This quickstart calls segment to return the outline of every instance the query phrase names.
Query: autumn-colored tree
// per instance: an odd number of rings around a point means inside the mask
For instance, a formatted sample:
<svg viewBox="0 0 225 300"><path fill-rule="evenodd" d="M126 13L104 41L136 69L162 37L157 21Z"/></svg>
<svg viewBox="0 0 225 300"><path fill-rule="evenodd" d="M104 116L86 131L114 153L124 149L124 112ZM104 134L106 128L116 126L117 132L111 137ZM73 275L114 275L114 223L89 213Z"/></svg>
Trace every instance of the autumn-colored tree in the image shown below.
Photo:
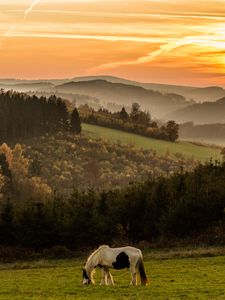
<svg viewBox="0 0 225 300"><path fill-rule="evenodd" d="M3 143L0 147L0 154L3 154L6 159L9 170L11 170L12 164L13 155L12 152L11 148L5 143Z"/></svg>
<svg viewBox="0 0 225 300"><path fill-rule="evenodd" d="M11 178L11 173L9 167L9 165L7 161L6 157L4 153L0 153L0 166L2 174L3 175L9 177L7 178Z"/></svg>
<svg viewBox="0 0 225 300"><path fill-rule="evenodd" d="M177 140L179 136L179 126L175 121L171 120L167 122L166 128L166 132L168 136L168 139L173 142Z"/></svg>
<svg viewBox="0 0 225 300"><path fill-rule="evenodd" d="M44 182L42 178L38 177L32 177L32 174L30 174L30 160L24 156L23 149L20 144L16 144L12 150L7 144L3 144L0 148L0 160L1 164L0 181L0 191L2 191L5 184L7 183L8 187L8 191L10 188L10 196L25 200L26 199L50 199L52 195L52 191L50 187ZM4 173L1 171L4 170Z"/></svg>

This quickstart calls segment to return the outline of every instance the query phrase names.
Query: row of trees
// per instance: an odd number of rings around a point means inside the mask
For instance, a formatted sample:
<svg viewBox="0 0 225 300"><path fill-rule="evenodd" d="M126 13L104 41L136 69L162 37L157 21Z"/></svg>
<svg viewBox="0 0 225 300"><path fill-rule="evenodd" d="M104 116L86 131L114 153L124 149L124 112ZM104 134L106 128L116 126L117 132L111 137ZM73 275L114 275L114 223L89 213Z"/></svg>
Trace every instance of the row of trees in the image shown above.
<svg viewBox="0 0 225 300"><path fill-rule="evenodd" d="M11 139L32 137L41 135L47 133L53 134L59 131L71 131L79 134L81 131L81 122L79 114L76 108L69 114L66 104L62 99L53 95L48 98L42 96L39 98L34 95L29 95L17 92L0 90L0 143ZM159 127L156 122L152 121L149 113L141 110L139 103L133 103L130 114L129 115L123 107L120 112L112 113L105 109L99 109L97 112L86 105L79 109L84 122L95 124L127 131L132 132L146 136L165 140L174 141L178 138L178 134L179 126L173 121L169 121L164 126Z"/></svg>
<svg viewBox="0 0 225 300"><path fill-rule="evenodd" d="M71 130L76 133L81 133L81 123L77 109L75 108L70 117L66 105L61 98L58 98L53 95L48 98L44 97L29 96L25 94L11 91L4 92L4 90L0 90L0 141L6 141L10 139L31 137L47 133L51 133L52 134L61 130Z"/></svg>
<svg viewBox="0 0 225 300"><path fill-rule="evenodd" d="M199 238L210 243L225 244L225 221L224 217L225 199L225 187L224 183L225 169L225 164L208 164L199 166L191 173L181 171L170 177L151 177L143 183L133 184L123 190L109 190L98 193L91 190L84 193L74 192L68 199L57 197L50 201L42 201L41 195L38 201L31 201L20 204L6 199L0 203L0 244L29 247L37 249L47 248L56 245L61 245L76 249L81 247L94 246L104 243L113 243L117 240L136 243L144 240L150 242L171 238L192 239Z"/></svg>
<svg viewBox="0 0 225 300"><path fill-rule="evenodd" d="M151 115L147 112L142 111L138 103L133 103L131 108L131 112L128 114L124 107L118 112L112 113L106 109L101 108L97 111L91 108L87 105L81 106L79 107L79 111L83 121L87 123L99 125L117 129L139 134L142 135L153 138L171 141L173 142L177 140L178 138L179 125L175 121L171 120L162 126L158 126L157 122L151 120Z"/></svg>

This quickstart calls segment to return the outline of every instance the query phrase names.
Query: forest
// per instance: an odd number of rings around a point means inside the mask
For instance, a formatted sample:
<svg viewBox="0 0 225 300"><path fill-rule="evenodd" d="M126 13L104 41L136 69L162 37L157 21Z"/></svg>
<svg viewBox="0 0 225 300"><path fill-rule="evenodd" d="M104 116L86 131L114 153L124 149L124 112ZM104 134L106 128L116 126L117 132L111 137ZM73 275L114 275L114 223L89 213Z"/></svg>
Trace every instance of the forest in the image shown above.
<svg viewBox="0 0 225 300"><path fill-rule="evenodd" d="M0 142L2 142L19 138L27 138L47 133L53 134L60 130L71 131L78 133L81 132L79 116L75 107L70 117L66 105L62 99L53 95L48 98L44 97L39 98L34 95L30 96L26 94L17 92L0 90Z"/></svg>
<svg viewBox="0 0 225 300"><path fill-rule="evenodd" d="M225 187L224 183L225 169L225 163L211 163L200 165L190 172L181 170L170 176L150 176L145 181L133 183L123 189L110 189L98 192L93 189L82 192L76 190L68 197L53 196L49 201L40 193L39 198L26 201L18 201L7 198L0 202L0 244L9 246L30 248L38 251L60 245L70 249L83 249L83 247L94 247L103 243L108 243L112 244L129 242L135 244L142 242L155 243L160 242L167 246L173 240L186 240L196 243L218 244L225 245L225 220L224 216L225 200Z"/></svg>
<svg viewBox="0 0 225 300"><path fill-rule="evenodd" d="M186 157L181 154L172 155L168 152L161 156L152 150L137 149L130 145L124 145L119 143L115 144L98 139L89 138L84 135L79 136L69 132L58 132L57 134L38 137L29 139L10 147L5 143L0 146L0 164L2 167L0 174L4 175L4 189L4 197L8 197L8 191L18 199L38 198L39 193L35 196L35 191L39 191L43 188L46 192L47 198L54 193L62 195L68 195L72 193L75 188L81 191L85 191L89 189L101 190L113 188L120 188L128 185L134 181L141 181L147 178L151 173L155 176L161 175L168 176L177 171L182 167L186 170L192 170L197 163L193 158ZM15 194L14 190L19 190Z"/></svg>

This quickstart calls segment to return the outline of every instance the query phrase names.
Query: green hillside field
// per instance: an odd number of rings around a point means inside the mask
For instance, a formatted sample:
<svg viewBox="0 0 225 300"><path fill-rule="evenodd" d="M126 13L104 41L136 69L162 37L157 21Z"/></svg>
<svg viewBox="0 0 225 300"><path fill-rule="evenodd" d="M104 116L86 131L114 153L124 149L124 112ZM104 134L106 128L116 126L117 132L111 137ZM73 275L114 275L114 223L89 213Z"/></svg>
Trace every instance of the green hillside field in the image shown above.
<svg viewBox="0 0 225 300"><path fill-rule="evenodd" d="M217 160L221 159L221 154L220 156L221 149L218 147L203 145L186 141L178 141L174 143L161 140L153 139L134 134L121 131L104 127L94 125L86 124L82 124L83 132L86 136L87 135L92 138L100 138L108 141L113 143L130 144L136 148L151 149L155 151L160 155L164 155L167 153L174 155L178 153L182 153L183 155L191 157L202 162L210 160L210 159Z"/></svg>

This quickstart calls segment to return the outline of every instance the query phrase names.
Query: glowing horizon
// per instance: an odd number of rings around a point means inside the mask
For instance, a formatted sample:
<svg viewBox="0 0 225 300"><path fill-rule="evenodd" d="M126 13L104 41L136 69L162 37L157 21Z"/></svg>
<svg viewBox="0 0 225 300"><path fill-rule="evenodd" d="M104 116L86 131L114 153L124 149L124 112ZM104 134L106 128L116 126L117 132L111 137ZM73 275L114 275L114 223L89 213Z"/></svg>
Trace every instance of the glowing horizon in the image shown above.
<svg viewBox="0 0 225 300"><path fill-rule="evenodd" d="M122 77L139 81L201 86L218 85L225 87L225 0L208 1L166 0L162 1L154 0L128 0L124 1L106 0L9 0L0 2L0 78L25 78L29 79L68 78L79 76L99 75L103 74Z"/></svg>

